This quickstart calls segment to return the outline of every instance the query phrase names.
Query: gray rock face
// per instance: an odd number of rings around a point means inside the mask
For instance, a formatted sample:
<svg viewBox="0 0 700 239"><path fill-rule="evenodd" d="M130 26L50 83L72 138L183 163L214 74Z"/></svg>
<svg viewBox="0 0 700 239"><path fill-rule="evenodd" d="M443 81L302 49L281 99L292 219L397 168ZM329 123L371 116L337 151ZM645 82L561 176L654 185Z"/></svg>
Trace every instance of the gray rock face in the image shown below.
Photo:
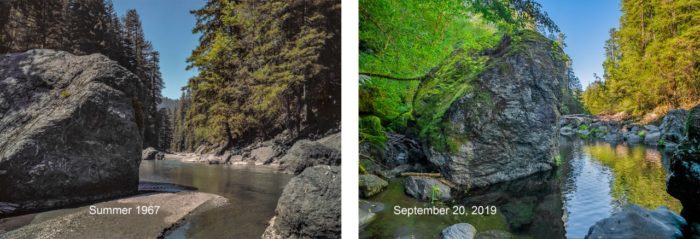
<svg viewBox="0 0 700 239"><path fill-rule="evenodd" d="M148 147L142 151L142 160L163 160L164 158L164 154L158 150L152 147Z"/></svg>
<svg viewBox="0 0 700 239"><path fill-rule="evenodd" d="M642 138L635 132L634 131L626 133L624 137L625 137L626 142L630 144L639 144L642 140Z"/></svg>
<svg viewBox="0 0 700 239"><path fill-rule="evenodd" d="M341 161L340 153L338 150L325 146L317 141L299 140L287 151L287 154L280 159L280 170L287 173L294 174L300 174L305 168L317 165L333 165L335 166L340 165Z"/></svg>
<svg viewBox="0 0 700 239"><path fill-rule="evenodd" d="M140 88L137 77L103 55L75 56L65 52L49 50L32 50L25 53L0 55L0 202L19 203L19 209L43 209L134 193L138 190L138 172L141 159L141 139L136 117L143 114L134 102L139 97L130 94Z"/></svg>
<svg viewBox="0 0 700 239"><path fill-rule="evenodd" d="M413 164L420 159L425 159L425 156L419 143L413 139L404 135L392 133L386 133L387 141L383 149L380 150L372 147L370 143L365 142L360 144L360 153L363 155L367 155L379 161L384 166L391 168L398 167L402 165Z"/></svg>
<svg viewBox="0 0 700 239"><path fill-rule="evenodd" d="M648 145L655 146L657 145L661 137L661 133L657 131L656 132L648 133L644 138L644 144Z"/></svg>
<svg viewBox="0 0 700 239"><path fill-rule="evenodd" d="M375 175L359 175L359 188L360 196L366 198L370 197L377 194L381 191L388 186L388 182Z"/></svg>
<svg viewBox="0 0 700 239"><path fill-rule="evenodd" d="M476 233L476 228L473 226L467 223L459 223L446 228L442 230L441 235L441 239L472 239L475 237Z"/></svg>
<svg viewBox="0 0 700 239"><path fill-rule="evenodd" d="M552 59L552 55L561 54L553 51L550 40L539 35L525 37L519 43L512 43L500 55L494 56L487 62L486 69L471 83L475 90L466 94L452 104L443 118L443 132L455 150L441 150L431 147L427 152L429 160L438 167L445 178L457 184L481 187L526 176L538 172L553 169L558 143L559 104L561 97L561 82L566 76L566 67L561 60Z"/></svg>
<svg viewBox="0 0 700 239"><path fill-rule="evenodd" d="M665 143L672 143L679 144L684 135L683 131L684 129L684 125L687 113L684 109L676 109L668 112L664 118L659 128L661 135L661 139L665 141Z"/></svg>
<svg viewBox="0 0 700 239"><path fill-rule="evenodd" d="M285 188L278 202L275 216L261 238L340 238L341 226L340 218L341 214L341 182L340 167L334 166L315 166L306 169L300 174L292 179Z"/></svg>
<svg viewBox="0 0 700 239"><path fill-rule="evenodd" d="M447 186L441 182L434 178L422 177L411 176L406 179L405 188L405 192L412 197L417 198L423 200L433 200L446 201L451 199L451 189Z"/></svg>
<svg viewBox="0 0 700 239"><path fill-rule="evenodd" d="M688 129L687 137L681 142L671 160L670 170L671 174L667 182L667 190L669 194L681 201L683 208L682 215L691 221L696 222L700 222L700 130L700 104L691 109L688 114L686 125Z"/></svg>
<svg viewBox="0 0 700 239"><path fill-rule="evenodd" d="M660 207L653 211L647 210L635 205L629 205L624 207L622 211L616 213L610 217L597 222L590 228L586 238L588 239L611 238L682 238L681 228L687 224L683 218L664 207Z"/></svg>

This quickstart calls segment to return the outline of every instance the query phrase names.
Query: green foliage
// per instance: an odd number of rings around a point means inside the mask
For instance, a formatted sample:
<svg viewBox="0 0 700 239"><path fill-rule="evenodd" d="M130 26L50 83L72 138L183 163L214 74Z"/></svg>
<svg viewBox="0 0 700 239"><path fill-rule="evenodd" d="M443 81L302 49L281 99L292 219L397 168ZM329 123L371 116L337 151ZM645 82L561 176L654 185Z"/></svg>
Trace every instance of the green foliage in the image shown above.
<svg viewBox="0 0 700 239"><path fill-rule="evenodd" d="M556 166L561 166L562 162L562 156L563 155L559 154L555 156L554 161Z"/></svg>
<svg viewBox="0 0 700 239"><path fill-rule="evenodd" d="M646 133L646 132L645 130L641 130L638 132L638 136L643 139L645 137Z"/></svg>
<svg viewBox="0 0 700 239"><path fill-rule="evenodd" d="M382 150L387 139L384 129L382 126L381 121L378 117L374 116L364 116L360 118L360 140L368 142L375 147Z"/></svg>
<svg viewBox="0 0 700 239"><path fill-rule="evenodd" d="M578 128L578 130L585 131L583 130L587 131L590 127L590 126L585 124L581 124Z"/></svg>
<svg viewBox="0 0 700 239"><path fill-rule="evenodd" d="M222 1L210 1L202 8L191 12L198 18L193 33L201 33L200 44L188 59L189 67L199 68L199 74L188 82L192 97L192 104L186 117L193 125L197 140L229 145L249 143L260 138L270 138L286 129L295 137L305 132L311 132L315 129L324 132L337 125L338 120L340 79L339 74L339 1L235 1L226 0Z"/></svg>
<svg viewBox="0 0 700 239"><path fill-rule="evenodd" d="M667 1L623 0L621 4L623 14L620 20L620 29L610 29L610 39L605 43L606 59L603 65L605 81L600 80L588 87L584 95L584 104L595 114L626 111L636 117L640 117L660 107L676 108L700 101L700 49L700 18L695 17L700 15L697 0Z"/></svg>
<svg viewBox="0 0 700 239"><path fill-rule="evenodd" d="M435 202L439 200L439 197L443 196L440 194L442 194L439 187L437 185L433 185L431 189L431 204L435 204Z"/></svg>

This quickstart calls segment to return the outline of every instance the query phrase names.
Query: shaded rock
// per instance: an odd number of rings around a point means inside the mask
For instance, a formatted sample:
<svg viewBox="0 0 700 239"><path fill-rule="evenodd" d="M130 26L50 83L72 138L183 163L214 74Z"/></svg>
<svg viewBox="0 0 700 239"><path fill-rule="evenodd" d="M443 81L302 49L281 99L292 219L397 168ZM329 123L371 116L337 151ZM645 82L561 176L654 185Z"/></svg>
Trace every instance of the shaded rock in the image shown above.
<svg viewBox="0 0 700 239"><path fill-rule="evenodd" d="M562 97L561 80L566 78L566 65L550 56L564 54L559 50L551 47L551 41L538 33L527 31L516 37L520 38L504 44L505 48L489 59L483 72L470 82L474 89L466 92L450 105L440 124L446 142L450 143L439 148L439 142L432 142L425 151L430 162L437 166L444 177L457 184L481 187L530 175L535 173L552 169L555 165L554 158L558 153L558 124L560 116L559 103ZM470 77L470 73L464 72L454 77ZM420 107L421 102L418 100L415 107Z"/></svg>
<svg viewBox="0 0 700 239"><path fill-rule="evenodd" d="M624 137L625 137L626 142L630 144L638 144L641 142L642 138L640 138L636 132L629 132L627 133L626 133Z"/></svg>
<svg viewBox="0 0 700 239"><path fill-rule="evenodd" d="M442 239L472 239L475 237L476 233L476 228L470 224L466 223L459 223L446 228L442 230L440 235Z"/></svg>
<svg viewBox="0 0 700 239"><path fill-rule="evenodd" d="M635 205L627 205L619 212L614 214L610 217L596 222L589 230L586 239L611 238L682 238L681 228L687 224L683 218L664 207L660 207L653 211L647 210Z"/></svg>
<svg viewBox="0 0 700 239"><path fill-rule="evenodd" d="M261 238L340 238L341 228L341 182L340 167L334 166L314 166L305 169L302 173L294 177L285 188L278 202L275 215Z"/></svg>
<svg viewBox="0 0 700 239"><path fill-rule="evenodd" d="M142 155L141 159L144 160L163 160L164 158L164 154L158 150L152 147L148 147L142 151Z"/></svg>
<svg viewBox="0 0 700 239"><path fill-rule="evenodd" d="M331 165L336 166L341 164L341 156L339 151L314 141L303 140L299 140L288 150L286 155L285 155L279 160L280 168L283 172L293 174L300 174L305 168L317 165Z"/></svg>
<svg viewBox="0 0 700 239"><path fill-rule="evenodd" d="M621 134L617 133L609 133L604 137L604 141L605 141L611 144L616 144L622 141L623 140L623 136Z"/></svg>
<svg viewBox="0 0 700 239"><path fill-rule="evenodd" d="M660 139L661 133L657 131L656 132L648 133L644 138L644 144L648 145L655 146L657 145Z"/></svg>
<svg viewBox="0 0 700 239"><path fill-rule="evenodd" d="M561 135L564 136L570 136L574 134L575 133L573 129L571 127L565 126L563 127L561 127L560 132Z"/></svg>
<svg viewBox="0 0 700 239"><path fill-rule="evenodd" d="M670 172L671 174L667 182L667 190L670 195L680 200L683 206L682 215L691 221L696 222L700 222L700 134L691 134L691 131L700 129L700 105L693 108L689 111L686 126L688 130L687 136L681 142L677 150L671 159Z"/></svg>
<svg viewBox="0 0 700 239"><path fill-rule="evenodd" d="M359 175L359 186L360 196L366 198L370 197L377 194L381 191L388 186L388 182L378 177L379 176L368 174L370 175Z"/></svg>
<svg viewBox="0 0 700 239"><path fill-rule="evenodd" d="M360 148L360 154L363 155L370 156L375 160L376 160L387 169L391 169L402 165L413 164L419 161L423 161L425 159L425 155L422 150L421 144L411 138L404 135L392 133L386 133L387 141L382 149L378 149L369 143L365 142L361 143Z"/></svg>
<svg viewBox="0 0 700 239"><path fill-rule="evenodd" d="M645 125L644 128L647 132L654 132L659 131L659 127L658 127L654 125Z"/></svg>
<svg viewBox="0 0 700 239"><path fill-rule="evenodd" d="M332 134L325 137L317 140L318 143L320 143L325 146L336 150L341 152L341 145L342 141L341 134L339 131L338 133Z"/></svg>
<svg viewBox="0 0 700 239"><path fill-rule="evenodd" d="M359 213L359 225L361 229L365 227L371 223L376 217L376 214L372 212L360 209L358 213Z"/></svg>
<svg viewBox="0 0 700 239"><path fill-rule="evenodd" d="M490 231L480 232L476 234L475 239L512 239L513 235L510 233L505 231L497 230L488 230Z"/></svg>
<svg viewBox="0 0 700 239"><path fill-rule="evenodd" d="M682 109L676 109L668 112L663 119L661 124L659 128L661 134L661 138L666 144L673 143L678 144L683 138L685 134L683 133L687 112Z"/></svg>
<svg viewBox="0 0 700 239"><path fill-rule="evenodd" d="M254 149L250 151L249 159L253 161L258 165L267 164L273 160L277 155L277 153L272 146L263 146Z"/></svg>
<svg viewBox="0 0 700 239"><path fill-rule="evenodd" d="M405 192L409 195L415 198L423 200L433 200L446 201L451 199L451 191L450 187L449 187L438 180L433 178L425 177L409 176L411 177L407 177L405 185Z"/></svg>
<svg viewBox="0 0 700 239"><path fill-rule="evenodd" d="M24 53L0 55L0 201L19 204L18 210L38 210L132 194L137 191L142 140L137 122L142 120L143 111L138 106L140 96L134 95L141 87L136 76L115 62L100 54L75 56L65 52L50 50L31 50Z"/></svg>

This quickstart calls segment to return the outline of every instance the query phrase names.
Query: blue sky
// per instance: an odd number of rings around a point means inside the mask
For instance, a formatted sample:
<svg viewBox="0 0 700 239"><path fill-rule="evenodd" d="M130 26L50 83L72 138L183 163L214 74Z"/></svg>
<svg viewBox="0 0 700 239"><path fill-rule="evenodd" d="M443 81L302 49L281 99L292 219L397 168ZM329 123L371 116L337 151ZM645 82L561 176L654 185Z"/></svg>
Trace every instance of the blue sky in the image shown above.
<svg viewBox="0 0 700 239"><path fill-rule="evenodd" d="M128 9L136 9L140 16L146 39L151 41L155 49L160 52L160 65L163 78L165 82L165 88L162 92L163 96L170 98L179 98L181 93L180 91L181 87L186 85L188 79L197 74L196 70L186 71L186 59L197 45L199 36L191 33L195 23L195 18L188 11L201 8L205 4L205 0L113 0L113 4L117 13L120 17L124 15Z"/></svg>
<svg viewBox="0 0 700 239"><path fill-rule="evenodd" d="M604 60L604 43L609 37L609 28L618 27L621 14L619 1L607 0L538 0L542 7L556 23L567 37L566 40L567 47L564 51L573 59L573 66L575 73L579 78L584 88L594 80L593 73L595 73L602 77L603 73L602 64Z"/></svg>

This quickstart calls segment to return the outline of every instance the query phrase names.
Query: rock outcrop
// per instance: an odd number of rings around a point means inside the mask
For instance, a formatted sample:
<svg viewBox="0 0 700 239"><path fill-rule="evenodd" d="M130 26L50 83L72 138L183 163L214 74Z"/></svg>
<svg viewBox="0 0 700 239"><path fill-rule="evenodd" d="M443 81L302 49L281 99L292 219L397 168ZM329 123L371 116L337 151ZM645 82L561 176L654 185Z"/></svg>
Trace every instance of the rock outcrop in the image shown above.
<svg viewBox="0 0 700 239"><path fill-rule="evenodd" d="M552 48L552 42L536 32L527 32L517 37L518 41L513 40L503 48L492 53L484 71L469 83L473 88L451 104L444 116L441 127L448 149L440 149L431 144L427 151L429 160L438 167L445 178L457 184L481 187L526 176L538 172L553 169L558 143L559 102L562 96L561 85L566 76L566 67L563 61L554 56L564 54L558 49ZM465 73L464 77L470 77Z"/></svg>
<svg viewBox="0 0 700 239"><path fill-rule="evenodd" d="M137 95L131 95L140 88L137 77L117 63L100 54L77 56L64 52L51 50L31 50L24 53L0 55L0 201L18 204L18 210L37 210L130 194L137 192L142 141L137 123L143 115Z"/></svg>
<svg viewBox="0 0 700 239"><path fill-rule="evenodd" d="M627 205L620 212L616 213L610 217L597 222L590 228L586 238L589 239L615 238L682 238L682 227L687 224L683 218L664 207L660 207L653 211L647 210L635 205Z"/></svg>
<svg viewBox="0 0 700 239"><path fill-rule="evenodd" d="M280 170L286 173L295 174L295 175L301 173L305 168L317 165L333 165L335 166L340 165L341 160L340 153L338 150L328 147L316 141L300 140L295 143L279 161L280 166Z"/></svg>
<svg viewBox="0 0 700 239"><path fill-rule="evenodd" d="M261 238L340 238L341 228L340 216L341 212L341 182L340 167L321 165L307 168L300 174L293 178L285 188L278 202L275 215Z"/></svg>
<svg viewBox="0 0 700 239"><path fill-rule="evenodd" d="M670 170L671 174L667 183L667 190L669 194L681 201L683 208L682 215L693 222L700 222L700 104L691 109L688 114L686 122L686 135L671 160Z"/></svg>

